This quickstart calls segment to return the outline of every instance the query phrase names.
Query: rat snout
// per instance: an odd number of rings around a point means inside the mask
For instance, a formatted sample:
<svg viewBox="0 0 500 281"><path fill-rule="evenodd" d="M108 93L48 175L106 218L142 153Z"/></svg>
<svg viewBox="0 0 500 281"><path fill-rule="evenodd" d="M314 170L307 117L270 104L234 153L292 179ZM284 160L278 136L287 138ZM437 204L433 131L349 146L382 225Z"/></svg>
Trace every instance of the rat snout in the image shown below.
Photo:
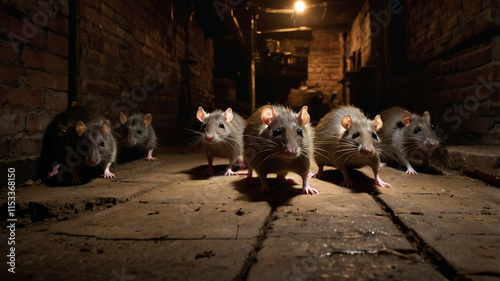
<svg viewBox="0 0 500 281"><path fill-rule="evenodd" d="M373 156L374 152L374 150L372 148L362 145L359 150L361 155L366 156Z"/></svg>
<svg viewBox="0 0 500 281"><path fill-rule="evenodd" d="M436 140L430 139L432 140L428 140L427 145L428 148L432 150L433 149L434 149L438 146L438 142Z"/></svg>
<svg viewBox="0 0 500 281"><path fill-rule="evenodd" d="M125 141L125 145L129 147L132 147L136 145L136 139L132 137L130 137Z"/></svg>
<svg viewBox="0 0 500 281"><path fill-rule="evenodd" d="M205 140L209 142L212 142L214 140L214 136L212 135L207 135L209 134L205 135Z"/></svg>
<svg viewBox="0 0 500 281"><path fill-rule="evenodd" d="M100 157L98 155L96 156L92 155L94 156L89 157L86 161L87 165L91 166L93 167L98 165L100 161Z"/></svg>
<svg viewBox="0 0 500 281"><path fill-rule="evenodd" d="M297 146L289 145L285 145L284 148L284 152L287 156L292 157L297 157L300 153L300 151L298 147Z"/></svg>

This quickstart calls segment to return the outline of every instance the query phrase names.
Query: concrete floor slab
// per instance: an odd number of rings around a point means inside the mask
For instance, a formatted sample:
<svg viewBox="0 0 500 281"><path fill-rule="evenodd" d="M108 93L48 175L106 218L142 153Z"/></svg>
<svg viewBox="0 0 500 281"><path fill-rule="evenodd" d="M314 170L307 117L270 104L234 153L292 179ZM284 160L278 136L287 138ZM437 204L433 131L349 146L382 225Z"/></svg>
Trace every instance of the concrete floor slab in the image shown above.
<svg viewBox="0 0 500 281"><path fill-rule="evenodd" d="M215 203L203 204L173 204L151 203L140 200L135 201L71 221L61 223L49 229L52 233L62 233L74 235L93 236L100 238L111 239L198 239L204 238L211 239L227 239L250 238L257 236L270 210L266 203L255 203L251 206L240 203L219 204Z"/></svg>
<svg viewBox="0 0 500 281"><path fill-rule="evenodd" d="M267 238L257 257L257 262L251 270L247 280L251 281L260 280L446 280L436 269L420 260L418 255L401 253L396 251L369 251L340 249L336 245L336 239L300 239L281 237L279 238Z"/></svg>
<svg viewBox="0 0 500 281"><path fill-rule="evenodd" d="M113 180L96 179L86 185L53 189L44 186L20 188L15 200L30 214L39 214L39 205L59 212L61 216L38 216L38 221L20 221L17 234L18 264L21 279L38 280L110 280L118 275L134 276L138 280L316 280L320 279L433 280L469 278L473 280L486 280L498 278L500 274L496 268L500 259L499 222L500 196L499 189L446 170L443 175L419 174L413 177L391 167L381 167L380 177L393 185L390 189L373 186L373 173L367 168L351 172L351 177L358 183L352 188L339 187L342 177L339 171L328 168L324 179L309 179L310 185L322 193L313 196L301 194L301 178L293 173L288 176L296 183L280 183L270 174L269 184L277 189L269 194L254 193L260 183L256 176L247 184L242 183L243 175L227 177L218 175L209 177L202 174L206 166L205 154L197 152L187 153L173 149L157 156L161 159L151 164L141 160L115 167L117 178ZM216 159L216 173L223 173L227 159ZM0 278L9 277L0 272Z"/></svg>
<svg viewBox="0 0 500 281"><path fill-rule="evenodd" d="M100 239L93 237L78 237L67 235L55 235L48 233L39 233L35 236L31 233L24 233L20 232L18 238L18 252L19 260L14 280L67 280L82 281L93 280L97 281L122 280L231 280L239 273L246 263L246 257L254 249L255 239L228 239L214 240L210 239L192 240L186 239L157 241L153 240L116 240Z"/></svg>

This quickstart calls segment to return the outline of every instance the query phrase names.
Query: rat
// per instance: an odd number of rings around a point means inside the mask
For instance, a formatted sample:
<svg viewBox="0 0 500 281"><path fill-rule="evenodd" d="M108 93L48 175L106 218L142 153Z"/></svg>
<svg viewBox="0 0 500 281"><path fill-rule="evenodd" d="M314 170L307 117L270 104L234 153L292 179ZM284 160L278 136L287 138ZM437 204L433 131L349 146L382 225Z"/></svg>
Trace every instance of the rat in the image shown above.
<svg viewBox="0 0 500 281"><path fill-rule="evenodd" d="M139 154L144 154L147 150L147 156L143 159L149 161L154 161L158 159L157 157L153 157L153 152L157 146L157 139L152 123L152 116L150 113L146 114L136 113L128 117L121 111L119 119L121 124L116 135L121 152L119 158L124 158L130 154L139 150Z"/></svg>
<svg viewBox="0 0 500 281"><path fill-rule="evenodd" d="M276 173L279 180L288 181L285 177L288 172L294 172L301 176L302 180L302 189L305 194L318 194L319 191L309 186L308 179L309 169L313 151L313 130L310 124L310 117L307 111L308 107L304 105L297 114L289 108L279 105L265 105L254 112L248 120L244 132L244 155L245 161L249 168L246 180L249 181L252 177L252 170L256 171L261 181L261 185L257 190L258 193L268 193L274 188L269 186L267 182L267 174L272 173Z"/></svg>
<svg viewBox="0 0 500 281"><path fill-rule="evenodd" d="M348 169L357 168L368 166L372 169L375 179L375 184L384 187L390 187L390 184L386 183L379 177L378 172L380 165L380 157L379 159L381 141L376 133L384 126L379 114L372 120L368 119L360 109L353 106L342 106L331 111L321 119L316 128L316 132L314 140L315 148L315 159L319 168L316 177L322 177L323 173L323 167L330 164L340 170L344 178L340 185L349 187L353 185L354 181L349 176Z"/></svg>
<svg viewBox="0 0 500 281"><path fill-rule="evenodd" d="M199 121L202 122L199 141L202 142L205 150L208 162L208 166L204 174L212 175L214 173L213 168L213 161L214 157L229 158L229 163L225 172L224 175L236 175L231 169L241 155L243 147L243 131L245 124L245 120L238 114L234 112L231 108L227 108L226 111L216 110L210 113L205 112L203 108L199 106L196 116Z"/></svg>
<svg viewBox="0 0 500 281"><path fill-rule="evenodd" d="M41 179L50 185L70 184L81 184L81 179L86 179L88 168L91 168L100 166L104 168L104 178L108 179L115 178L114 174L110 172L110 166L116 160L117 148L115 138L113 137L111 123L102 115L96 110L88 106L75 106L56 116L49 125L45 133L42 145L41 161L39 169ZM71 179L68 179L68 174L71 174Z"/></svg>
<svg viewBox="0 0 500 281"><path fill-rule="evenodd" d="M387 109L382 112L381 117L385 125L381 130L380 135L383 142L388 147L390 151L396 155L399 162L407 167L406 174L413 175L417 173L410 163L420 159L426 167L429 167L428 159L430 156L439 145L439 140L435 132L434 127L431 123L429 111L425 111L421 116L410 112L404 108L396 106Z"/></svg>

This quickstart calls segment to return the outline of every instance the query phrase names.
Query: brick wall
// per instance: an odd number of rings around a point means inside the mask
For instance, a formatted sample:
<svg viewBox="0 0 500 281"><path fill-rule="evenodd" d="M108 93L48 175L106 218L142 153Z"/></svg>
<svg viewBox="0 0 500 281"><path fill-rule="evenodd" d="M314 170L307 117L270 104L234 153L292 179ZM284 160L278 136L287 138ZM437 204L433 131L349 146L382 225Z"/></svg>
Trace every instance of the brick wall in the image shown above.
<svg viewBox="0 0 500 281"><path fill-rule="evenodd" d="M448 143L479 144L500 144L500 37L494 30L500 26L500 2L487 0L481 1L467 1L445 0L447 1L408 1L404 7L405 27L404 54L405 64L403 73L393 75L393 80L397 81L388 98L396 103L407 106L419 111L430 110L435 118L435 122L441 126Z"/></svg>
<svg viewBox="0 0 500 281"><path fill-rule="evenodd" d="M171 16L171 1L156 1L80 0L79 4L81 57L79 73L81 81L81 92L76 103L91 105L109 114L111 118L118 117L120 111L151 111L157 134L166 144L179 141L180 124L176 126L176 119L180 106L180 95L183 82L183 60L191 60L197 63L189 67L190 84L183 89L190 89L192 107L203 106L210 108L213 102L212 70L214 66L213 43L210 38L206 38L198 24L190 19L189 7L182 1L174 1L174 25ZM54 1L52 6L42 6L36 1L7 1L0 2L0 168L10 166L19 168L18 179L27 179L34 173L45 129L54 116L66 109L68 101L68 25L69 6L65 1Z"/></svg>
<svg viewBox="0 0 500 281"><path fill-rule="evenodd" d="M370 24L371 18L369 13L370 9L369 1L366 1L360 10L357 16L354 20L351 28L347 36L345 44L347 65L347 71L353 70L353 66L350 58L352 58L353 52L361 51L361 60L360 65L361 67L372 66L375 64L372 55L372 32Z"/></svg>
<svg viewBox="0 0 500 281"><path fill-rule="evenodd" d="M310 87L318 85L318 89L326 95L327 99L333 94L339 94L341 85L338 81L342 78L341 57L341 44L338 31L330 30L314 30L312 33L313 38L310 44L310 49L308 61L308 79L305 84Z"/></svg>
<svg viewBox="0 0 500 281"><path fill-rule="evenodd" d="M201 29L195 21L190 21L190 14L184 7L182 1L174 1L174 25L172 25L170 1L151 1L81 0L81 42L82 51L81 66L82 88L81 103L90 104L118 118L119 111L144 111L151 112L153 116L153 124L159 136L167 143L177 142L180 136L172 133L179 112L181 88L187 91L188 87L183 85L183 60L191 60L196 63L184 63L189 66L189 90L191 91L193 107L202 106L210 108L213 101L212 70L214 66L213 47L212 39L206 38ZM162 81L155 81L154 76L158 77Z"/></svg>
<svg viewBox="0 0 500 281"><path fill-rule="evenodd" d="M35 170L36 159L39 155L45 128L55 115L65 110L67 103L68 73L67 63L68 55L68 4L60 4L56 2L51 5L44 6L35 1L2 1L0 5L0 140L0 169L5 170L7 166L16 168L16 175L20 178L26 178L33 174Z"/></svg>

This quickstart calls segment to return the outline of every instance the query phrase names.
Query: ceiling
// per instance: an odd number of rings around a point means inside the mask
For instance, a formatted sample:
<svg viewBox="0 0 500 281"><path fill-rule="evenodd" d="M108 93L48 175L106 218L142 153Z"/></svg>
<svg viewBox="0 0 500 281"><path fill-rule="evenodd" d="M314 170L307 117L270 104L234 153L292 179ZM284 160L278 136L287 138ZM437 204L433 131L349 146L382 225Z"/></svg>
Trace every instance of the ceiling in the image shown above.
<svg viewBox="0 0 500 281"><path fill-rule="evenodd" d="M295 0L211 0L190 0L195 13L195 17L198 22L207 35L215 38L236 39L241 41L238 37L238 29L243 35L250 30L250 19L252 14L258 14L257 21L257 30L262 33L277 32L286 32L300 27L312 29L325 29L348 30L351 26L365 0L332 0L328 1L308 0L303 0L307 9L300 13L294 11Z"/></svg>

